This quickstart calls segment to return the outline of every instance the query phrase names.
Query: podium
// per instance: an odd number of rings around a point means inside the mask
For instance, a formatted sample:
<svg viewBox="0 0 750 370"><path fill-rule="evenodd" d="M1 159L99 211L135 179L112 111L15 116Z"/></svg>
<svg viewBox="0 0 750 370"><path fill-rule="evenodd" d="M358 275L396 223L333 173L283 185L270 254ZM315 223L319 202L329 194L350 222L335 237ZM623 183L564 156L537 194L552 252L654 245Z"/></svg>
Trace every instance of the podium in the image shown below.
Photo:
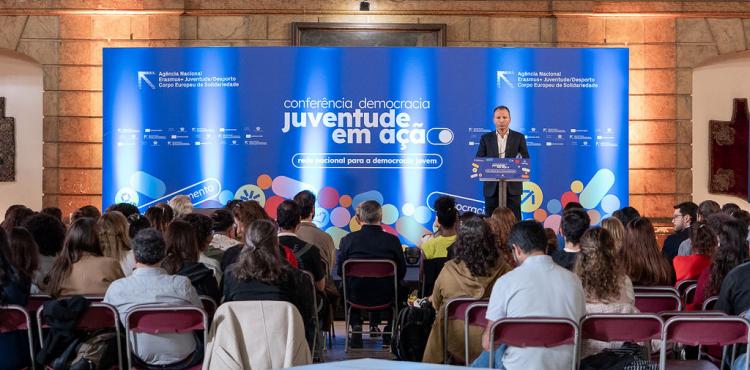
<svg viewBox="0 0 750 370"><path fill-rule="evenodd" d="M494 181L498 182L499 191L498 192L498 202L500 207L507 207L507 186L508 182L521 182L530 180L531 164L529 158L510 158L488 157L479 157L473 159L471 173L470 177L482 181Z"/></svg>

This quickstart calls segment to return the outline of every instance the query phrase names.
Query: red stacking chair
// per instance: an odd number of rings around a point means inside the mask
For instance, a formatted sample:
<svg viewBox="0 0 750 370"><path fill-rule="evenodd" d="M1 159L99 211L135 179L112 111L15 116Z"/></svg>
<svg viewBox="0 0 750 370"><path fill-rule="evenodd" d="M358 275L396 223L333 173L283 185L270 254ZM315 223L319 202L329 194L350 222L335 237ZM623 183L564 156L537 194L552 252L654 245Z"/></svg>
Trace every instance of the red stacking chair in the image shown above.
<svg viewBox="0 0 750 370"><path fill-rule="evenodd" d="M342 268L342 275L345 306L345 324L347 332L345 340L345 353L349 352L349 342L350 334L356 333L350 327L350 312L352 308L367 311L379 311L391 308L393 312L393 320L398 319L398 286L397 265L392 260L378 259L349 259L344 262ZM393 278L394 286L394 295L393 300L381 305L372 306L360 304L349 299L347 285L347 277L362 278ZM390 334L394 334L391 328L391 332L381 332L382 335ZM371 332L362 331L363 334ZM396 325L391 325L392 329Z"/></svg>
<svg viewBox="0 0 750 370"><path fill-rule="evenodd" d="M675 287L669 286L634 286L634 293L671 293L679 296L679 293Z"/></svg>
<svg viewBox="0 0 750 370"><path fill-rule="evenodd" d="M668 342L692 345L714 345L723 346L748 343L750 332L750 322L743 318L728 316L709 316L690 315L673 317L667 320L662 331L662 347L660 353L660 369L672 368L687 369L719 369L712 362L704 360L692 360L688 361L672 360L666 361L666 347ZM723 364L725 359L725 350L720 363ZM748 370L748 362L745 362L745 369Z"/></svg>
<svg viewBox="0 0 750 370"><path fill-rule="evenodd" d="M704 311L714 310L715 307L719 297L717 296L713 296L708 298L703 302L702 309Z"/></svg>
<svg viewBox="0 0 750 370"><path fill-rule="evenodd" d="M7 305L3 306L0 306L0 334L10 333L16 331L26 331L28 338L29 354L30 356L32 369L34 369L34 356L33 335L32 331L31 318L25 307L23 307L16 305Z"/></svg>
<svg viewBox="0 0 750 370"><path fill-rule="evenodd" d="M208 322L208 316L204 310L200 308L192 306L141 305L134 308L130 311L126 317L125 323L126 335L126 346L128 369L137 369L138 367L133 365L133 352L131 340L132 334L139 333L157 334L174 333L186 333L200 330L204 331L204 340L202 345L205 346L207 342ZM189 369L201 369L200 364Z"/></svg>
<svg viewBox="0 0 750 370"><path fill-rule="evenodd" d="M683 295L683 304L686 305L693 302L695 298L695 293L697 288L697 284L693 284L689 286L688 286L685 291Z"/></svg>
<svg viewBox="0 0 750 370"><path fill-rule="evenodd" d="M448 364L448 343L449 321L460 320L465 320L465 314L467 309L471 304L479 302L488 302L485 300L481 300L469 297L457 297L449 300L445 303L442 311L443 321L443 336L444 340L443 357L443 363Z"/></svg>
<svg viewBox="0 0 750 370"><path fill-rule="evenodd" d="M697 285L697 280L691 279L680 280L676 285L675 288L677 290L678 294L681 298L684 298L686 294L687 289L691 286L693 285Z"/></svg>
<svg viewBox="0 0 750 370"><path fill-rule="evenodd" d="M35 314L39 308L46 302L53 299L50 295L42 294L33 294L28 297L27 303L25 307L27 311L31 314Z"/></svg>
<svg viewBox="0 0 750 370"><path fill-rule="evenodd" d="M490 329L490 338L491 348L489 352L489 360L490 368L494 368L494 344L499 342L514 347L554 347L562 345L573 345L573 352L571 370L577 370L577 361L579 330L575 322L566 318L544 317L520 317L516 318L505 318L494 322Z"/></svg>
<svg viewBox="0 0 750 370"><path fill-rule="evenodd" d="M317 360L320 361L322 360L322 354L317 348L317 340L321 329L320 324L318 312L319 311L317 291L315 284L314 276L311 271L303 270L302 271L306 276L310 283L309 287L312 291L313 301L313 318L315 326L312 347L312 351L313 361Z"/></svg>
<svg viewBox="0 0 750 370"><path fill-rule="evenodd" d="M486 314L488 306L488 301L483 302L477 302L470 304L465 313L464 322L465 320L464 329L464 341L465 345L464 350L464 355L467 366L474 360L470 358L470 349L469 326L477 326L486 328L489 322L486 318Z"/></svg>
<svg viewBox="0 0 750 370"><path fill-rule="evenodd" d="M641 313L652 313L657 314L664 311L682 311L682 304L678 295L670 293L645 293L635 292L635 305Z"/></svg>
<svg viewBox="0 0 750 370"><path fill-rule="evenodd" d="M123 363L121 348L121 341L120 328L117 310L112 306L106 303L100 302L92 302L76 323L75 330L81 330L90 331L102 329L114 329L116 336L118 356L118 363L121 368ZM44 318L43 314L44 306L42 306L37 310L36 315L40 345L43 349L44 339L44 334L43 329L49 328Z"/></svg>
<svg viewBox="0 0 750 370"><path fill-rule="evenodd" d="M214 315L218 306L216 301L215 301L210 297L205 295L201 295L200 298L203 307L207 314L210 322Z"/></svg>
<svg viewBox="0 0 750 370"><path fill-rule="evenodd" d="M605 342L642 342L646 343L646 347L650 349L650 341L656 339L660 339L664 322L659 316L652 314L588 314L580 322L581 340L595 340Z"/></svg>

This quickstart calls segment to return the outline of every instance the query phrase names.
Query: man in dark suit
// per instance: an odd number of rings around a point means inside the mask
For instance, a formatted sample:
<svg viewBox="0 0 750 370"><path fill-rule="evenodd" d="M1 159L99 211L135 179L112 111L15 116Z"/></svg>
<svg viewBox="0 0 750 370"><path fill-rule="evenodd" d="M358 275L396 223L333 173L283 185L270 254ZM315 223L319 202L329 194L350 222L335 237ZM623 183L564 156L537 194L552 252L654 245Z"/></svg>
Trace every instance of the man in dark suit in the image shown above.
<svg viewBox="0 0 750 370"><path fill-rule="evenodd" d="M662 250L663 255L669 259L671 265L673 261L674 257L678 255L679 246L684 240L689 239L692 225L697 219L698 206L692 202L684 202L674 206L674 211L672 221L674 227L675 233L668 236L665 241Z"/></svg>
<svg viewBox="0 0 750 370"><path fill-rule="evenodd" d="M361 230L348 234L341 240L339 254L337 258L337 270L340 277L342 275L343 263L350 259L385 259L394 261L397 266L397 278L401 287L406 271L406 265L404 255L400 241L397 237L384 231L381 226L382 214L381 205L375 201L365 201L358 206L356 216L357 220L362 226ZM384 304L394 299L394 287L393 278L347 278L347 294L350 301L371 306ZM353 331L361 333L353 333L350 347L355 348L362 348L361 330L362 321L360 311L352 308L350 321ZM370 319L371 331L377 331L379 315L373 314ZM384 343L389 344L388 340L390 336L384 336ZM402 298L403 292L399 289L399 302ZM384 331L389 331L388 326Z"/></svg>
<svg viewBox="0 0 750 370"><path fill-rule="evenodd" d="M489 157L514 158L520 155L522 158L529 158L528 151L524 135L518 132L509 129L511 121L511 115L508 107L504 106L498 106L493 111L493 120L496 131L482 135L476 157ZM521 220L521 204L522 182L509 182L507 186L506 206L512 210L516 216L517 220ZM485 199L485 214L490 217L493 212L499 205L499 186L498 182L492 181L485 181L483 191Z"/></svg>

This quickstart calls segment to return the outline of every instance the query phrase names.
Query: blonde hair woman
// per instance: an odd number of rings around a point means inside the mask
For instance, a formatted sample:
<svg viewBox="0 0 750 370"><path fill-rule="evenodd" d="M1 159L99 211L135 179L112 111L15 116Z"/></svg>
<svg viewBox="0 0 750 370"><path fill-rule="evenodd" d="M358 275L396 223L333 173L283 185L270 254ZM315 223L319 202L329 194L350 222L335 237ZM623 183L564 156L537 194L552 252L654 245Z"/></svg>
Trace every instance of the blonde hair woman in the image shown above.
<svg viewBox="0 0 750 370"><path fill-rule="evenodd" d="M119 261L123 272L125 276L129 276L132 272L135 266L135 262L133 253L131 249L131 243L128 232L129 224L127 219L121 212L115 211L111 211L101 216L98 221L99 233L99 240L103 256L112 258Z"/></svg>
<svg viewBox="0 0 750 370"><path fill-rule="evenodd" d="M193 205L191 199L186 195L178 195L170 199L168 203L172 208L174 212L174 218L176 219L191 213L193 212Z"/></svg>

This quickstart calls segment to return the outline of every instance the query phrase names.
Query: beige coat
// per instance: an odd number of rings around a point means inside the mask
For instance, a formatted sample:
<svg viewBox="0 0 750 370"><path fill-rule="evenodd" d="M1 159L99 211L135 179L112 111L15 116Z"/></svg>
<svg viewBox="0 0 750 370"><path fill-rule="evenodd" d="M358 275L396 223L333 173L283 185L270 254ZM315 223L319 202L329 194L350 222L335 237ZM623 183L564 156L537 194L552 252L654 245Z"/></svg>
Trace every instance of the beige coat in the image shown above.
<svg viewBox="0 0 750 370"><path fill-rule="evenodd" d="M501 259L501 263L490 276L482 277L474 277L464 262L458 262L454 259L447 262L441 271L436 281L431 299L433 305L436 309L437 313L426 347L422 362L437 363L442 363L445 340L443 336L443 306L449 299L459 297L488 298L497 279L512 268ZM448 328L449 344L448 351L459 360L463 360L464 350L464 321L451 321ZM482 328L472 326L469 331L470 349L470 355L472 359L479 355L481 348L481 340Z"/></svg>
<svg viewBox="0 0 750 370"><path fill-rule="evenodd" d="M119 261L109 257L97 256L88 254L84 254L79 260L72 265L70 275L64 279L61 285L60 296L79 295L104 296L109 285L114 281L124 277Z"/></svg>
<svg viewBox="0 0 750 370"><path fill-rule="evenodd" d="M304 325L300 314L291 303L280 301L241 301L221 304L215 314L210 332L203 365L204 370L274 369L311 364L312 360L309 348L305 338Z"/></svg>

